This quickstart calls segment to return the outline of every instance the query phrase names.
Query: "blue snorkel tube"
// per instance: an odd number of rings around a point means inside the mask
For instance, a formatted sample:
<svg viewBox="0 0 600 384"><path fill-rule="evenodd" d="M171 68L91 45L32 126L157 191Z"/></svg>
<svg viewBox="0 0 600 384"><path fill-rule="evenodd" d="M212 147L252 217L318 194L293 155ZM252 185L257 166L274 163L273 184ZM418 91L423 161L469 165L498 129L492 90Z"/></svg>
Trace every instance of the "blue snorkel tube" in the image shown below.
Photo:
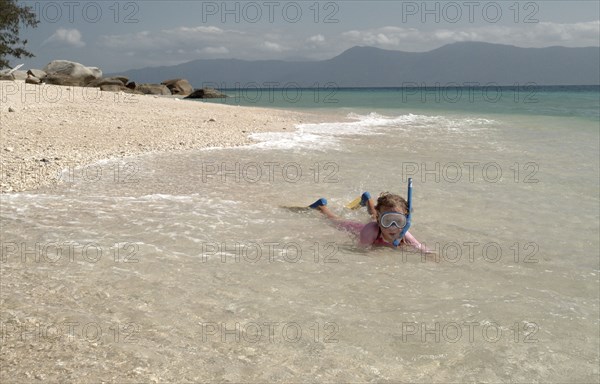
<svg viewBox="0 0 600 384"><path fill-rule="evenodd" d="M412 178L409 178L408 181L407 203L408 209L408 213L406 217L406 224L402 230L398 239L394 240L393 244L395 248L399 246L402 239L405 235L409 229L411 225L412 202Z"/></svg>

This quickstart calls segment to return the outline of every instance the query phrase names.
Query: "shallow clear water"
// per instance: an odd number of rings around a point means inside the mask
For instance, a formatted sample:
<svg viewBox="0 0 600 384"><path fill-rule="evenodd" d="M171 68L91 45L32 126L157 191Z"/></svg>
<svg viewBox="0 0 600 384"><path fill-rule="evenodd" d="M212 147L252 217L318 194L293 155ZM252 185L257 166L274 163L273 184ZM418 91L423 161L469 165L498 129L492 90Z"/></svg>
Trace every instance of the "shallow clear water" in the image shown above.
<svg viewBox="0 0 600 384"><path fill-rule="evenodd" d="M473 83L460 86L453 84L414 84L400 88L340 88L334 83L316 84L311 88L298 88L291 83L279 88L271 88L259 89L248 86L222 90L229 97L224 99L210 99L205 101L234 105L257 106L281 108L338 110L366 114L373 111L385 112L393 116L400 111L404 114L421 112L436 115L440 112L453 114L458 113L515 115L575 117L597 122L600 118L600 89L600 85L576 86L538 86L533 83L499 86L494 83L482 84Z"/></svg>
<svg viewBox="0 0 600 384"><path fill-rule="evenodd" d="M295 133L271 133L254 136L259 143L251 147L148 155L117 163L104 162L72 172L58 191L2 196L2 317L4 337L18 346L4 358L29 350L48 379L66 378L127 381L176 380L270 382L274 381L549 382L589 382L598 380L599 130L597 121L581 118L458 112L448 113L390 114L387 109L370 114L350 114L346 122L299 126ZM304 206L326 196L333 211L347 218L368 223L367 212L346 210L343 206L367 189L374 195L387 190L405 195L407 177L414 179L414 215L411 233L438 253L426 256L403 249L358 250L351 235L334 228L316 212L292 212L284 206Z"/></svg>

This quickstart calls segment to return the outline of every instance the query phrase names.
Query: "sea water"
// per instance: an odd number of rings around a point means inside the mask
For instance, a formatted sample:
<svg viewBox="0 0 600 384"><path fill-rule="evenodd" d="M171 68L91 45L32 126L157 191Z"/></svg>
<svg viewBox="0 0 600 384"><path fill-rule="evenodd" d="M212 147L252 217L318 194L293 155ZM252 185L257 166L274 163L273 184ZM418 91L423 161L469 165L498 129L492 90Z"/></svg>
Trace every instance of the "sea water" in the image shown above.
<svg viewBox="0 0 600 384"><path fill-rule="evenodd" d="M402 98L414 90L336 90L336 103L292 103L280 96L260 105L323 112L323 123L301 125L287 132L254 134L255 144L248 147L147 155L116 162L103 162L66 172L59 190L2 195L2 331L11 348L2 348L5 361L31 361L6 368L12 379L35 376L56 380L289 382L597 382L599 377L599 93L597 88L528 89L526 95L503 89L506 99L450 102L430 91L428 103ZM338 230L316 211L288 209L326 197L333 212L346 219L369 223L366 209L350 210L344 206L366 190L376 197L385 190L406 196L408 178L414 179L412 234L436 253L425 254L402 248L359 249L351 234Z"/></svg>

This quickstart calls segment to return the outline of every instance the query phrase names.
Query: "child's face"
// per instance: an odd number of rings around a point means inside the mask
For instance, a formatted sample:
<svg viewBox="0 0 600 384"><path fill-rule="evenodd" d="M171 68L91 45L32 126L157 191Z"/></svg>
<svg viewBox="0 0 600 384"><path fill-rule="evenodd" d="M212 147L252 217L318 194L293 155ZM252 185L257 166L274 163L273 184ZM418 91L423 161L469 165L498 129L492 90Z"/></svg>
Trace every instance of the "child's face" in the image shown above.
<svg viewBox="0 0 600 384"><path fill-rule="evenodd" d="M393 240L397 239L402 231L402 229L395 225L391 225L389 228L385 228L381 225L379 221L383 213L390 212L394 212L398 213L405 214L405 212L397 207L382 207L377 213L377 221L383 237L385 241L389 242L393 242Z"/></svg>

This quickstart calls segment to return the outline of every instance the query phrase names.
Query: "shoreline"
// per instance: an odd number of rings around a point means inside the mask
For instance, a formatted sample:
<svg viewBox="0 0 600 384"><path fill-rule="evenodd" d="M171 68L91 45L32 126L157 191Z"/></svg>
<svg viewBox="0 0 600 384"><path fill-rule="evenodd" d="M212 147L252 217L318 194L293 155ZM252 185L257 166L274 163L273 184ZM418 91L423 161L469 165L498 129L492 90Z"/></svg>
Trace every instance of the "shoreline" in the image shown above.
<svg viewBox="0 0 600 384"><path fill-rule="evenodd" d="M62 171L71 167L80 167L104 160L116 160L143 154L199 149L237 147L256 143L248 136L260 132L279 132L295 130L298 124L322 122L325 115L291 110L227 105L186 100L180 98L130 94L119 92L107 92L94 88L48 85L33 85L20 81L0 81L0 98L2 106L0 116L0 193L30 192L45 187L52 187L60 184Z"/></svg>

